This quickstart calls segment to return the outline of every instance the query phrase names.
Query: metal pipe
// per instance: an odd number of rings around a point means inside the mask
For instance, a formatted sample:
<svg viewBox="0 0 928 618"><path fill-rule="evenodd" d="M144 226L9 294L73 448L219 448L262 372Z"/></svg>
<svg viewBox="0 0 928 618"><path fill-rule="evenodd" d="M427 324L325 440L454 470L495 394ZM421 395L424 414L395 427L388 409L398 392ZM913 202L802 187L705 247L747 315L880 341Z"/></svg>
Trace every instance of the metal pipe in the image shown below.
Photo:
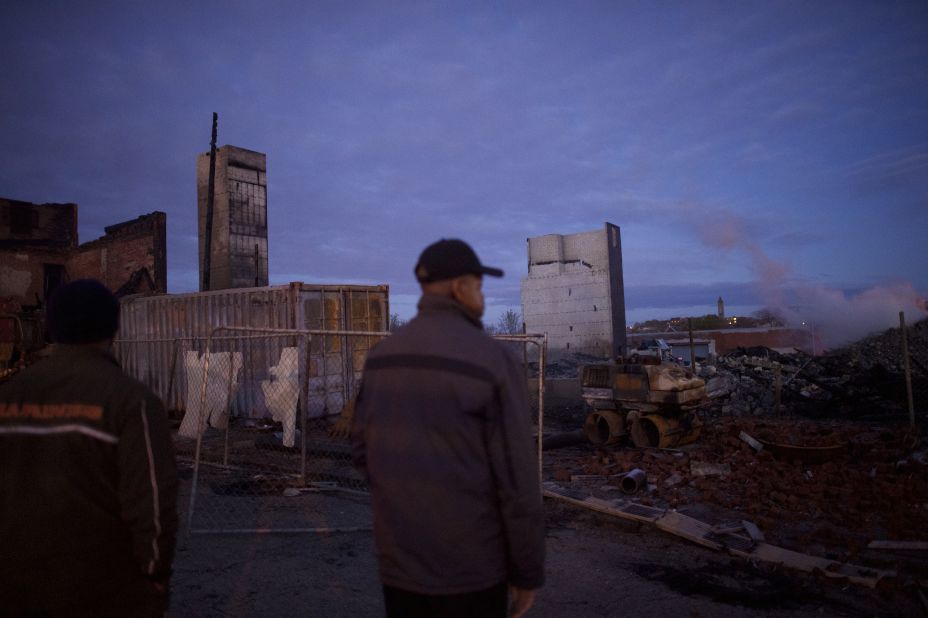
<svg viewBox="0 0 928 618"><path fill-rule="evenodd" d="M215 188L216 141L217 137L218 114L214 111L212 122L212 130L208 184L204 241L204 252L203 273L201 287L201 291L209 291L211 284L210 280L211 262L211 247Z"/></svg>
<svg viewBox="0 0 928 618"><path fill-rule="evenodd" d="M621 490L627 494L633 494L637 492L641 489L647 487L647 477L645 471L639 468L635 468L625 474L621 480Z"/></svg>

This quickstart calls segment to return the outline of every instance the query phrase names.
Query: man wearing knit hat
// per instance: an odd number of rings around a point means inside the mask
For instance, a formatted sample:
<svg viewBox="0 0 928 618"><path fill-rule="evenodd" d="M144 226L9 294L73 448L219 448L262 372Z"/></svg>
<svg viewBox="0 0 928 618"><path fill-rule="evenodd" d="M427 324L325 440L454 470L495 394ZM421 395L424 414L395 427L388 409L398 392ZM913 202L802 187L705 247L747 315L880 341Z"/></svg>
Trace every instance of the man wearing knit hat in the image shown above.
<svg viewBox="0 0 928 618"><path fill-rule="evenodd" d="M415 318L372 349L365 365L352 435L356 463L366 472L373 500L375 542L388 616L519 616L527 612L544 580L544 526L539 481L532 442L526 380L518 361L508 347L485 334L480 319L484 310L482 276L502 277L502 270L482 265L472 248L461 240L440 240L423 250L414 270L423 292Z"/></svg>
<svg viewBox="0 0 928 618"><path fill-rule="evenodd" d="M50 355L0 387L0 556L0 615L162 616L167 609L169 581L177 527L176 504L177 478L167 416L160 400L145 386L123 374L109 350L118 327L119 303L107 288L95 280L78 280L59 287L48 302L47 323L54 345Z"/></svg>

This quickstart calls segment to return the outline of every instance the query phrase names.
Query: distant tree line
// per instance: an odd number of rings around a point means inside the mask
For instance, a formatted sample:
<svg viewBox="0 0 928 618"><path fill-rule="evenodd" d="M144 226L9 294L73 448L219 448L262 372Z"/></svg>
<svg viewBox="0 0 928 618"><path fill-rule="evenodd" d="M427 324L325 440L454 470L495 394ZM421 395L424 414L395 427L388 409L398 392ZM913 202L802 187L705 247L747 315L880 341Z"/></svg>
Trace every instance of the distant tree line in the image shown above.
<svg viewBox="0 0 928 618"><path fill-rule="evenodd" d="M775 327L785 326L785 322L779 314L773 310L765 308L755 312L749 316L733 316L721 317L715 314L707 314L702 316L686 317L677 317L666 320L648 320L641 322L637 322L630 327L631 332L686 332L689 327L689 320L692 319L692 329L697 330L714 330L738 328Z"/></svg>
<svg viewBox="0 0 928 618"><path fill-rule="evenodd" d="M498 319L494 324L485 324L485 330L491 334L518 334L523 332L523 326L521 313L509 307ZM407 321L402 319L396 312L390 314L388 328L391 333L407 323Z"/></svg>

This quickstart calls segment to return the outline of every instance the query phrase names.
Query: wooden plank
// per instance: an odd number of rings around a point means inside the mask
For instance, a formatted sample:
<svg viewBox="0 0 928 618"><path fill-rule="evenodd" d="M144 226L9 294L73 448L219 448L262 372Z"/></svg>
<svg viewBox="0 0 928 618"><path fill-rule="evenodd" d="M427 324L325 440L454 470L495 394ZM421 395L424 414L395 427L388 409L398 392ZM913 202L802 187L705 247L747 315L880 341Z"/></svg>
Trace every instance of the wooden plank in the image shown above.
<svg viewBox="0 0 928 618"><path fill-rule="evenodd" d="M727 463L718 464L706 462L702 462L692 461L690 467L691 473L695 476L728 476L731 472L731 466Z"/></svg>
<svg viewBox="0 0 928 618"><path fill-rule="evenodd" d="M557 499L592 510L624 519L639 522L651 523L664 514L663 510L631 502L619 500L605 500L591 496L580 497L573 492L569 492L555 483L545 482L543 494L546 497Z"/></svg>
<svg viewBox="0 0 928 618"><path fill-rule="evenodd" d="M725 541L725 535L716 534L709 524L675 511L665 511L628 501L606 501L592 496L577 497L555 483L545 482L543 496L565 501L572 504L624 519L653 523L657 528L715 550L725 549L733 555L780 565L806 572L819 573L831 578L845 579L850 582L874 588L882 578L895 577L896 571L869 568L834 561L793 551L758 541L751 549L746 549L746 543L734 542L728 546ZM756 541L754 534L764 537L752 522L743 521L744 526L751 538L730 534L734 541ZM629 513L627 509L632 509L637 513Z"/></svg>
<svg viewBox="0 0 928 618"><path fill-rule="evenodd" d="M660 529L685 538L701 545L718 550L724 548L721 544L708 539L707 536L712 534L713 530L711 526L696 519L675 511L669 511L653 523Z"/></svg>
<svg viewBox="0 0 928 618"><path fill-rule="evenodd" d="M739 435L740 439L750 445L755 451L759 452L763 450L763 444L742 430Z"/></svg>
<svg viewBox="0 0 928 618"><path fill-rule="evenodd" d="M895 576L895 571L868 568L830 560L793 551L765 543L758 543L751 552L742 552L735 550L729 550L734 554L754 559L781 565L806 572L819 573L831 578L844 579L857 584L864 585L874 589L881 578Z"/></svg>
<svg viewBox="0 0 928 618"><path fill-rule="evenodd" d="M871 549L908 550L916 550L923 551L928 550L928 542L922 541L905 541L883 540L874 540L869 543L867 547Z"/></svg>
<svg viewBox="0 0 928 618"><path fill-rule="evenodd" d="M763 532L752 522L746 520L742 520L742 524L745 530L753 541L757 542L761 542L766 541Z"/></svg>

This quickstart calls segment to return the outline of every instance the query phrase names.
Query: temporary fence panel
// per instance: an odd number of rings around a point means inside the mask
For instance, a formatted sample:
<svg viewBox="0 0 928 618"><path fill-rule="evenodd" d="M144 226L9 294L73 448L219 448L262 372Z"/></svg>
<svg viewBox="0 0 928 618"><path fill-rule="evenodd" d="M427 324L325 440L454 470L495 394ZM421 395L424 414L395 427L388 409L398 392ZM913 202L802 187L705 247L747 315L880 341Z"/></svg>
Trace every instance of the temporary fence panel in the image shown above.
<svg viewBox="0 0 928 618"><path fill-rule="evenodd" d="M347 428L350 424L350 406L339 416L315 414L330 404L332 392L324 382L312 388L314 369L326 357L321 347L313 354L315 336L309 331L220 328L206 342L203 354L186 352L185 363L187 378L186 412L178 432L177 443L186 450L195 442L193 479L187 515L188 533L229 532L351 530L370 526L368 507L350 502L338 509L339 517L332 517L333 509L319 509L320 492L361 493L367 488L362 474L352 466ZM384 333L337 334L326 330L326 337L337 341L343 351L355 348L354 339L378 340ZM353 396L347 381L338 381L339 401ZM249 397L241 396L244 389L253 391ZM241 405L252 406L243 412Z"/></svg>
<svg viewBox="0 0 928 618"><path fill-rule="evenodd" d="M345 405L336 416L316 413L330 404L337 389L338 401L351 401L356 394L368 348L388 333L359 331L304 331L220 328L207 340L202 354L185 352L186 414L177 435L178 450L193 453L193 479L186 520L188 533L330 531L356 530L370 525L368 508L350 499L336 509L320 507L321 494L366 494L367 488L363 475L352 465L348 435L354 407ZM261 394L253 403L263 416L237 413L243 403L242 390L256 383ZM320 374L319 363L340 363L346 377L332 388ZM538 375L538 442L540 475L544 404L544 375ZM544 336L512 335L497 338L537 347L542 360L545 354ZM333 361L329 349L353 352Z"/></svg>
<svg viewBox="0 0 928 618"><path fill-rule="evenodd" d="M543 443L544 421L545 368L547 360L547 345L548 341L547 334L508 334L504 335L495 335L494 339L521 344L523 360L530 356L526 347L531 346L537 355L538 362L537 383L537 391L538 407L536 419L537 439L537 462L539 481L543 482ZM528 366L526 362L525 367L527 372Z"/></svg>
<svg viewBox="0 0 928 618"><path fill-rule="evenodd" d="M197 293L131 297L121 301L120 330L118 334L120 361L130 374L151 387L172 410L184 410L186 403L185 374L182 369L187 352L202 351L207 337L214 328L221 326L274 329L326 331L384 331L388 328L388 286L332 286L292 283L285 286L225 290ZM313 343L314 370L317 375L313 387L330 395L312 413L320 416L338 412L344 402L345 382L356 382L351 355L358 353L366 354L367 339L352 342L358 349L348 349L338 337L323 337ZM236 407L240 410L255 410L255 384L240 391L245 400Z"/></svg>

